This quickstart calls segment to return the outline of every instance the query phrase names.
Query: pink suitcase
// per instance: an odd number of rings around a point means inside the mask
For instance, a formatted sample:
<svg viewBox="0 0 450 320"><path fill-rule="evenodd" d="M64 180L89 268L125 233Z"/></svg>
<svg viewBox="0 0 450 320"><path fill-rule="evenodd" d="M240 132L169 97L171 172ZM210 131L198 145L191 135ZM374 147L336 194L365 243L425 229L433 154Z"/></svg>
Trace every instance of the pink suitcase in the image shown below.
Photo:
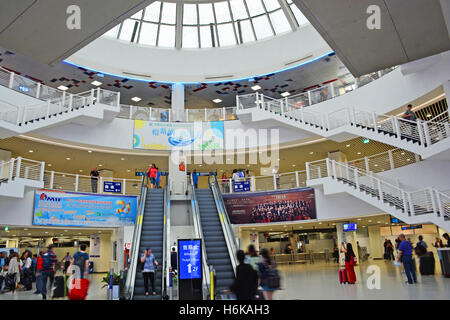
<svg viewBox="0 0 450 320"><path fill-rule="evenodd" d="M339 280L340 284L344 283L348 283L347 272L345 269L340 269L339 272Z"/></svg>

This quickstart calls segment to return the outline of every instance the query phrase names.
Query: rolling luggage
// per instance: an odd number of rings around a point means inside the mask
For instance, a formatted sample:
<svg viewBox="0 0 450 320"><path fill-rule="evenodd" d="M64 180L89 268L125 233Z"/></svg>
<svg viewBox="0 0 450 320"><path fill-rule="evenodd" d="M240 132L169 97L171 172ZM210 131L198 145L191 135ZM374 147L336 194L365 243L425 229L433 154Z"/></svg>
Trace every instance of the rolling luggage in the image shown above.
<svg viewBox="0 0 450 320"><path fill-rule="evenodd" d="M56 276L54 282L53 298L62 298L66 296L65 287L66 283L65 278L66 280L65 276Z"/></svg>
<svg viewBox="0 0 450 320"><path fill-rule="evenodd" d="M434 274L435 266L435 261L434 256L432 252L427 252L426 254L420 257L420 263L419 268L421 275L432 275Z"/></svg>
<svg viewBox="0 0 450 320"><path fill-rule="evenodd" d="M74 279L72 283L72 286L70 290L69 289L68 298L71 300L85 300L86 298L89 286L89 280L87 279Z"/></svg>
<svg viewBox="0 0 450 320"><path fill-rule="evenodd" d="M8 290L14 291L16 288L16 276L15 274L11 274L7 273L5 277L5 288L10 289Z"/></svg>
<svg viewBox="0 0 450 320"><path fill-rule="evenodd" d="M24 273L21 282L24 286L27 291L32 289L32 279L30 274L26 273Z"/></svg>
<svg viewBox="0 0 450 320"><path fill-rule="evenodd" d="M347 272L345 269L340 269L339 272L339 280L340 284L344 283L348 283Z"/></svg>

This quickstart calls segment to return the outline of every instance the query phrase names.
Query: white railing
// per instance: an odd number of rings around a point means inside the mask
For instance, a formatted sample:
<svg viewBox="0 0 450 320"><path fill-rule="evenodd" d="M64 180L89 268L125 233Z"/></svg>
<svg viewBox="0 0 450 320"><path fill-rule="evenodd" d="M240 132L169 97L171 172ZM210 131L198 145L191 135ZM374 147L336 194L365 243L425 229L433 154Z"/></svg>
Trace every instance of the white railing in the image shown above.
<svg viewBox="0 0 450 320"><path fill-rule="evenodd" d="M41 100L40 104L25 106L15 106L11 104L0 101L0 120L19 125L25 124L32 120L45 119L62 113L79 109L81 107L98 103L116 107L120 106L120 93L106 90L100 88L94 89L78 94L73 94L44 85L40 83L14 73L0 67L0 84L14 90Z"/></svg>
<svg viewBox="0 0 450 320"><path fill-rule="evenodd" d="M104 181L121 182L122 194L125 195L138 195L140 192L141 180L137 179L116 178L100 177L97 179L93 179L89 176L76 174L58 172L46 170L44 178L44 188L68 191L92 193L105 194L112 194L109 192L104 190Z"/></svg>
<svg viewBox="0 0 450 320"><path fill-rule="evenodd" d="M15 181L17 179L24 179L38 181L43 181L44 175L45 162L42 162L24 158L20 157L12 158L8 161L0 161L0 180L4 180L8 183Z"/></svg>

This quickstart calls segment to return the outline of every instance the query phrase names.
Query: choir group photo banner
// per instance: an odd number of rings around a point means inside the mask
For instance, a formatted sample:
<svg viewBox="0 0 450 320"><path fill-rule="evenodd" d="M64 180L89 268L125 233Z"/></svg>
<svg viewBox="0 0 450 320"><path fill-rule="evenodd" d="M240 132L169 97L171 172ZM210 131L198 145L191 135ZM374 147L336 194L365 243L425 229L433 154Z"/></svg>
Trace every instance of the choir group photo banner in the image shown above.
<svg viewBox="0 0 450 320"><path fill-rule="evenodd" d="M224 194L223 198L230 220L231 224L267 223L274 222L281 222L317 219L316 210L314 188L300 188L297 189L277 191L237 194Z"/></svg>
<svg viewBox="0 0 450 320"><path fill-rule="evenodd" d="M137 149L156 150L218 150L224 148L224 126L223 121L185 123L158 122L139 120L134 120L134 135L133 148Z"/></svg>
<svg viewBox="0 0 450 320"><path fill-rule="evenodd" d="M44 226L71 226L94 227L118 227L130 225L134 225L137 213L137 196L131 196L95 195L51 190L39 189L35 193L33 224Z"/></svg>

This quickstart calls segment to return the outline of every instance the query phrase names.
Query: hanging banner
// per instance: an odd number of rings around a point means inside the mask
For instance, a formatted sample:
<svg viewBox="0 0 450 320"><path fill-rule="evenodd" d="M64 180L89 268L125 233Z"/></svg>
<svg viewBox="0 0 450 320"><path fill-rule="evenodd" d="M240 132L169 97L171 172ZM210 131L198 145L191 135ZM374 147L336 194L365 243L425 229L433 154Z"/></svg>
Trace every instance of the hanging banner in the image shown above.
<svg viewBox="0 0 450 320"><path fill-rule="evenodd" d="M38 189L35 193L34 213L33 222L34 225L52 226L72 226L95 227L118 227L130 225L134 225L137 213L137 196L96 195L43 189Z"/></svg>
<svg viewBox="0 0 450 320"><path fill-rule="evenodd" d="M158 150L216 150L224 148L224 128L223 121L205 122L183 123L159 122L151 121L135 120L133 148L137 149Z"/></svg>
<svg viewBox="0 0 450 320"><path fill-rule="evenodd" d="M100 236L99 234L95 234L90 236L90 240L89 255L92 259L93 257L97 258L100 258L100 249L101 241Z"/></svg>
<svg viewBox="0 0 450 320"><path fill-rule="evenodd" d="M251 193L223 194L223 198L231 224L265 223L317 219L316 212L314 188L300 188L298 189Z"/></svg>

